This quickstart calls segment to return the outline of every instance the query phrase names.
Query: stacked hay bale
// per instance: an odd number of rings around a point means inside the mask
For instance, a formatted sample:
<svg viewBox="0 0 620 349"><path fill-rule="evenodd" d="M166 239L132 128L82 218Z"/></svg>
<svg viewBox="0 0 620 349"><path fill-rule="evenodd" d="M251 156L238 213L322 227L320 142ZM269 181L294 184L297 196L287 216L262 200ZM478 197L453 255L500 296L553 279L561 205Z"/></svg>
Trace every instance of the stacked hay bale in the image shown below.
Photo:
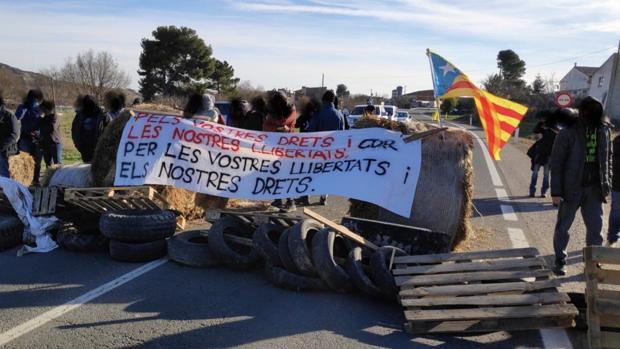
<svg viewBox="0 0 620 349"><path fill-rule="evenodd" d="M10 178L20 183L25 186L30 186L34 179L34 160L30 154L23 152L21 152L17 155L9 157L9 170Z"/></svg>
<svg viewBox="0 0 620 349"><path fill-rule="evenodd" d="M114 181L116 169L116 156L121 139L124 127L132 115L128 110L114 120L107 126L98 143L94 153L91 170L93 182L95 186L105 187L114 185ZM164 186L156 186L155 188L172 207L170 208L178 211L189 219L202 217L205 209L216 208L225 208L227 200L223 198L207 195L194 193L183 189ZM169 113L173 115L179 115L180 111L164 105L150 104L141 104L134 107L135 111L156 111Z"/></svg>
<svg viewBox="0 0 620 349"><path fill-rule="evenodd" d="M473 189L473 138L467 131L451 128L446 131L422 139L422 161L420 174L410 217L403 217L390 212L377 206L356 200L351 200L349 212L353 216L418 226L440 232L444 232L453 237L453 247L467 238L471 231L470 217L472 211ZM436 126L414 121L404 123L376 118L364 118L355 123L355 128L379 127L402 132L406 134L427 130Z"/></svg>

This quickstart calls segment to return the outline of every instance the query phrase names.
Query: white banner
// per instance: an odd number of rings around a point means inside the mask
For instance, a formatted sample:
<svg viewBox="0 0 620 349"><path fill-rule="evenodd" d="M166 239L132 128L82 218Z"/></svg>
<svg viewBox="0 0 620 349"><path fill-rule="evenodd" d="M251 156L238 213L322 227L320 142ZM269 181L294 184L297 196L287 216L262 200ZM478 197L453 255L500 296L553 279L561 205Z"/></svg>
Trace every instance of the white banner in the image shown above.
<svg viewBox="0 0 620 349"><path fill-rule="evenodd" d="M125 126L117 155L115 186L127 186L149 184L168 185L217 196L258 200L270 200L280 198L295 198L306 195L334 194L371 202L403 216L409 216L419 175L421 160L421 145L419 141L404 143L400 133L377 128L311 133L279 133L248 131L205 121L150 113L137 113Z"/></svg>

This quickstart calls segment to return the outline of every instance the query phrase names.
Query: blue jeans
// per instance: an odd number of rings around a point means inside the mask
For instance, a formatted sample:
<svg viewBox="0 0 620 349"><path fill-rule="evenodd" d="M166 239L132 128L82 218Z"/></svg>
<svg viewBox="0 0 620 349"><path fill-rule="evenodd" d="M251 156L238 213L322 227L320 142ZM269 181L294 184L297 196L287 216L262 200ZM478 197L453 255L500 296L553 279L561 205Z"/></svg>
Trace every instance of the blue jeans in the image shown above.
<svg viewBox="0 0 620 349"><path fill-rule="evenodd" d="M10 178L9 167L8 157L6 155L2 154L0 156L0 176L3 177Z"/></svg>
<svg viewBox="0 0 620 349"><path fill-rule="evenodd" d="M620 191L611 191L611 208L609 218L607 241L611 244L617 242L620 238Z"/></svg>
<svg viewBox="0 0 620 349"><path fill-rule="evenodd" d="M43 150L43 155L46 166L49 167L49 166L62 163L62 143L53 143L53 144L45 146Z"/></svg>
<svg viewBox="0 0 620 349"><path fill-rule="evenodd" d="M534 195L536 192L536 186L538 179L538 174L541 167L543 168L543 181L541 191L542 196L546 193L549 188L550 168L549 164L543 165L535 164L532 171L531 180L529 191L530 191L530 195Z"/></svg>

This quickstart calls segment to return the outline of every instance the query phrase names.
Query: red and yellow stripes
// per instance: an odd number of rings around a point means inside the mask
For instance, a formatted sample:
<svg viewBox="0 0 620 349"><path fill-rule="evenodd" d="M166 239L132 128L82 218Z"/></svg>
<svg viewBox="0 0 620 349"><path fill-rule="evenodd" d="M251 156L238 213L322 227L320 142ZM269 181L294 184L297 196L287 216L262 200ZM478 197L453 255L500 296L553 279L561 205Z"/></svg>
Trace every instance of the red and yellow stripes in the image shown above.
<svg viewBox="0 0 620 349"><path fill-rule="evenodd" d="M448 90L441 98L466 97L473 97L487 138L488 149L493 159L500 160L500 152L522 120L528 108L512 101L498 97L488 92L481 90L475 86L463 73L454 80L452 85Z"/></svg>

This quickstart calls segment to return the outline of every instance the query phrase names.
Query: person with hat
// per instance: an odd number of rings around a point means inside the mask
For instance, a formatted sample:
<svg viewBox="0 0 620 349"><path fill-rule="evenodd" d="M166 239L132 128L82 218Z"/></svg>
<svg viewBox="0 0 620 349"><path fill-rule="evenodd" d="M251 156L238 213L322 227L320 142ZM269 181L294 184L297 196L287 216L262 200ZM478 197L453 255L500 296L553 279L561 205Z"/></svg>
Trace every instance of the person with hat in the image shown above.
<svg viewBox="0 0 620 349"><path fill-rule="evenodd" d="M189 98L183 113L184 118L204 120L221 124L225 124L225 120L219 111L215 106L215 97L210 94L205 94L193 93Z"/></svg>

